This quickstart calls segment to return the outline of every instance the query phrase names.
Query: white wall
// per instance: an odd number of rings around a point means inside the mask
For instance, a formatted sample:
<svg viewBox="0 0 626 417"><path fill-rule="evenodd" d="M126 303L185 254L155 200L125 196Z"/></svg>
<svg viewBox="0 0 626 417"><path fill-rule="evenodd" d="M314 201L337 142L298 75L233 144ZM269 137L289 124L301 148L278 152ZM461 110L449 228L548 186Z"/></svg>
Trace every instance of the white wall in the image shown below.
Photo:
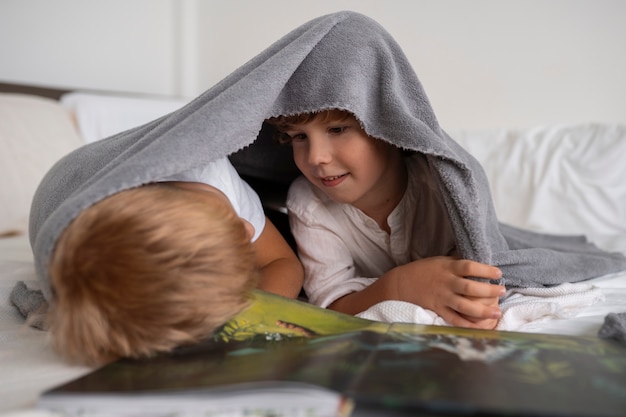
<svg viewBox="0 0 626 417"><path fill-rule="evenodd" d="M0 80L40 84L45 86L90 88L165 94L173 94L178 87L178 18L175 0L53 0L0 0Z"/></svg>
<svg viewBox="0 0 626 417"><path fill-rule="evenodd" d="M289 0L260 1L231 0L200 3L205 34L203 38L199 86L207 87L223 77L290 29L318 15L344 9L359 11L376 19L396 38L412 62L429 96L442 125L447 128L470 127L530 126L540 124L598 121L626 123L626 2L605 0L359 0L296 2Z"/></svg>
<svg viewBox="0 0 626 417"><path fill-rule="evenodd" d="M36 82L42 84L193 96L214 84L288 31L316 16L344 9L359 11L376 19L396 38L413 63L443 126L448 129L510 126L523 127L541 124L588 122L592 121L626 123L626 56L623 45L626 40L626 2L615 0L322 0L312 2L298 2L291 0L106 0L0 0L0 80Z"/></svg>

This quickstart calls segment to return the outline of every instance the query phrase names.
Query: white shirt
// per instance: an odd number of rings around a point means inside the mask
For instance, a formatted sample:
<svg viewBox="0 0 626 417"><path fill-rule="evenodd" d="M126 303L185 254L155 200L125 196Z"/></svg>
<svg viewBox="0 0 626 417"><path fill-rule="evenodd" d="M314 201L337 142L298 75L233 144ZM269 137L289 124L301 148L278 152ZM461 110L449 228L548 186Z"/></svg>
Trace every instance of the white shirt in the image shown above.
<svg viewBox="0 0 626 417"><path fill-rule="evenodd" d="M255 191L244 181L240 177L235 169L227 158L223 158L212 162L208 165L191 169L162 179L159 181L172 181L201 182L212 186L223 192L229 199L235 211L239 216L251 223L255 231L253 238L250 240L253 242L259 237L265 225L265 215L259 198Z"/></svg>
<svg viewBox="0 0 626 417"><path fill-rule="evenodd" d="M388 217L389 234L379 227L377 223L358 209L348 204L334 202L320 190L313 186L303 177L296 179L289 189L287 203L291 230L297 243L299 255L305 270L304 287L310 302L324 308L340 297L363 289L392 268L426 257L452 254L455 249L455 240L445 211L425 159L418 155L408 157L407 163L409 179L406 192L400 202Z"/></svg>

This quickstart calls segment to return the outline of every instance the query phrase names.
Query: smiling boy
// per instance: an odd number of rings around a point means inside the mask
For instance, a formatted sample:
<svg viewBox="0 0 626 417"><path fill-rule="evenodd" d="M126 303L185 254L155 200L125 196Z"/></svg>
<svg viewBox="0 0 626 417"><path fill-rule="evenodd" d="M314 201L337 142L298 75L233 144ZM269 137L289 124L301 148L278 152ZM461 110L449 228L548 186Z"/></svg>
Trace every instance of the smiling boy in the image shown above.
<svg viewBox="0 0 626 417"><path fill-rule="evenodd" d="M296 180L290 188L287 203L291 227L305 271L304 289L313 304L355 315L384 300L398 300L410 302L434 311L452 325L468 327L494 328L501 314L497 303L505 290L503 286L465 279L471 276L496 281L502 274L496 267L457 258L455 239L425 158L417 153L408 153L386 142L368 136L355 116L346 111L331 110L270 119L279 131L281 141L291 143L295 163L304 176Z"/></svg>

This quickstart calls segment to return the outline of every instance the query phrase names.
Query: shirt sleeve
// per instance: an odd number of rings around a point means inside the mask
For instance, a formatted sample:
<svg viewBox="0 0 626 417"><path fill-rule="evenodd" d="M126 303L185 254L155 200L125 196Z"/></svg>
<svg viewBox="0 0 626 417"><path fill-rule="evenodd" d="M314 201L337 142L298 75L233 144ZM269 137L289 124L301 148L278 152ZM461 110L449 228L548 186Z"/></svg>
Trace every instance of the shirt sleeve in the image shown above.
<svg viewBox="0 0 626 417"><path fill-rule="evenodd" d="M227 158L223 158L212 162L204 166L193 168L164 178L159 181L179 181L202 182L218 189L224 193L228 198L238 216L248 221L254 228L255 232L251 241L254 242L261 234L265 226L265 216L260 199L256 193L240 176Z"/></svg>
<svg viewBox="0 0 626 417"><path fill-rule="evenodd" d="M225 186L222 190L229 198L239 216L247 220L253 226L255 231L251 241L256 241L264 229L266 220L262 204L258 195L239 175L230 162L224 158L224 167L222 180Z"/></svg>
<svg viewBox="0 0 626 417"><path fill-rule="evenodd" d="M359 291L372 284L376 278L358 277L351 253L337 232L336 219L323 206L305 181L301 179L294 182L290 189L287 204L291 230L298 247L298 254L303 265L305 273L304 288L308 298L311 303L325 308L336 300L350 293Z"/></svg>

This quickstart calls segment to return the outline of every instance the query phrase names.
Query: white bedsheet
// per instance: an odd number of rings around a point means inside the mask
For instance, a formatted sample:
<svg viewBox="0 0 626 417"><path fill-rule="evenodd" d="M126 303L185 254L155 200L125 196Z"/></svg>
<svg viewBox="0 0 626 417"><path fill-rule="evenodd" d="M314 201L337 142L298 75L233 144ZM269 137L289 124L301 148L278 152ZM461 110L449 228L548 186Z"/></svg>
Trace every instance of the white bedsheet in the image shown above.
<svg viewBox="0 0 626 417"><path fill-rule="evenodd" d="M36 281L32 256L27 237L23 236L0 239L0 404L0 413L24 413L33 407L39 394L46 389L79 376L89 371L89 367L70 366L62 362L46 343L46 333L26 326L23 317L9 302L9 295L15 283L20 280L36 286Z"/></svg>
<svg viewBox="0 0 626 417"><path fill-rule="evenodd" d="M0 415L25 417L46 416L52 415L33 409L39 394L49 388L89 372L91 368L65 365L52 351L46 342L46 333L32 328L25 327L23 319L15 308L9 304L8 297L15 283L21 279L31 285L36 283L31 252L26 236L0 239ZM572 314L576 317L564 318L556 318L558 314L535 320L517 330L572 335L596 336L607 313L626 311L626 273L619 273L595 279L581 285L593 288L593 296L601 295L602 300L596 300L588 306L580 305L573 310L561 312L566 316Z"/></svg>

